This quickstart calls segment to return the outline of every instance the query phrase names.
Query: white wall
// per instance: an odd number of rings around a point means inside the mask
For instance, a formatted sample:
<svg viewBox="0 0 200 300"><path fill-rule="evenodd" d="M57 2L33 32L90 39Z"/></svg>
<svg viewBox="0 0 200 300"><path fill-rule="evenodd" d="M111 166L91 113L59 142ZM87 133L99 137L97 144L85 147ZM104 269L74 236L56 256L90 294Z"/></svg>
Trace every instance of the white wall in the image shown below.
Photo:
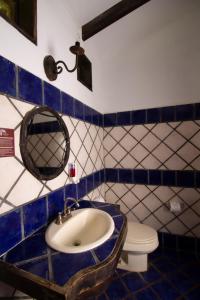
<svg viewBox="0 0 200 300"><path fill-rule="evenodd" d="M76 80L76 73L63 72L52 84L99 111L104 113L162 106L175 105L186 103L198 102L200 98L200 41L199 37L200 19L200 0L151 0L151 1L94 36L82 44L88 56L92 62L93 70L93 93ZM67 50L77 40L82 40L79 26L80 16L76 15L78 4L73 7L68 0L38 0L38 45L36 46L0 17L0 55L4 56L15 63L47 81L43 68L43 57L49 53L57 59L62 59L72 68L74 61L74 56ZM84 0L90 11L93 2ZM79 0L74 0L77 4Z"/></svg>
<svg viewBox="0 0 200 300"><path fill-rule="evenodd" d="M48 81L43 69L43 60L44 56L49 54L53 55L56 60L64 60L69 67L74 67L75 56L69 52L69 47L73 45L78 39L80 42L80 29L76 23L65 0L38 0L37 9L37 25L38 41L37 45L32 43L13 27L8 23L4 19L0 18L0 54L20 66L47 81ZM99 89L95 87L99 81L98 77L96 74L95 62L93 53L88 53L87 48L81 41L81 46L85 47L86 53L92 62L93 66L93 81L94 91L93 93L76 80L77 72L69 73L64 71L52 84L63 90L85 103L95 108L97 105L96 91Z"/></svg>
<svg viewBox="0 0 200 300"><path fill-rule="evenodd" d="M198 102L200 99L200 86L199 82L200 74L200 41L199 37L200 19L200 0L152 0L146 4L88 40L85 44L90 48L96 47L97 57L103 66L104 70L102 74L103 84L101 99L102 106L105 113L136 109L164 106Z"/></svg>

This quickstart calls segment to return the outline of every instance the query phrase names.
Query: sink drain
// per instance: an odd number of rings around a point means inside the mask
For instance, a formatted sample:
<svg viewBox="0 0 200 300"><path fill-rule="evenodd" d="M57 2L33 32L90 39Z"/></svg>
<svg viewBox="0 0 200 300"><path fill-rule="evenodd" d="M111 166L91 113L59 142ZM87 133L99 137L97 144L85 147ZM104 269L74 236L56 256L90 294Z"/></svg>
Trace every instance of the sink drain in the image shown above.
<svg viewBox="0 0 200 300"><path fill-rule="evenodd" d="M77 240L73 242L73 246L80 246L81 245L81 241L79 240Z"/></svg>

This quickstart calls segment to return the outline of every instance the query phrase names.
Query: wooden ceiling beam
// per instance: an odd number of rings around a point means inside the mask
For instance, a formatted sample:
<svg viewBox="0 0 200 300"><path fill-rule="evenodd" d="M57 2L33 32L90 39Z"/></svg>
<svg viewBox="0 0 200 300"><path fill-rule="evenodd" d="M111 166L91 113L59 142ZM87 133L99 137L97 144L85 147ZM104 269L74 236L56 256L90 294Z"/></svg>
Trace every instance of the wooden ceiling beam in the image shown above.
<svg viewBox="0 0 200 300"><path fill-rule="evenodd" d="M82 37L83 41L87 40L88 39L100 31L104 29L118 20L146 3L150 1L151 0L123 0L121 1L104 12L96 17L94 19L82 26Z"/></svg>

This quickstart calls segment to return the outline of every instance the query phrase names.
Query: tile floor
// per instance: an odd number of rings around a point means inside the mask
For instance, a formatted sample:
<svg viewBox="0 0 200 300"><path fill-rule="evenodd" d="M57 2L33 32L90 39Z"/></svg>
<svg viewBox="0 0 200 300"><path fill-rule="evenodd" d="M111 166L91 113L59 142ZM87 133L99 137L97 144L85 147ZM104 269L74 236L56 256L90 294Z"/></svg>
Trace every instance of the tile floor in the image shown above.
<svg viewBox="0 0 200 300"><path fill-rule="evenodd" d="M155 252L149 255L149 270L144 273L133 273L121 270L117 270L113 280L105 292L98 297L89 299L90 300L106 300L110 299L115 300L119 300L123 299L129 300L133 299L138 300L182 300L200 300L200 258L198 258L193 254L182 252L177 252L172 249L157 249Z"/></svg>

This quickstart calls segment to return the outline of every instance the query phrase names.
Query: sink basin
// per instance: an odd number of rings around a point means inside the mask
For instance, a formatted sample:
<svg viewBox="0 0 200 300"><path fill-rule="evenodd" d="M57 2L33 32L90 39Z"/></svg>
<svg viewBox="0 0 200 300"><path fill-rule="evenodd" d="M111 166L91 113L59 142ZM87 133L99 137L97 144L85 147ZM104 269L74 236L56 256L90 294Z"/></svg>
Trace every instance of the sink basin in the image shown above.
<svg viewBox="0 0 200 300"><path fill-rule="evenodd" d="M55 224L55 222L52 222L47 229L45 234L45 238L48 245L52 248L61 252L68 253L79 253L90 250L100 245L106 241L112 234L114 230L114 223L112 217L107 213L101 210L93 208L87 208L83 209L72 211L72 217L60 225Z"/></svg>

